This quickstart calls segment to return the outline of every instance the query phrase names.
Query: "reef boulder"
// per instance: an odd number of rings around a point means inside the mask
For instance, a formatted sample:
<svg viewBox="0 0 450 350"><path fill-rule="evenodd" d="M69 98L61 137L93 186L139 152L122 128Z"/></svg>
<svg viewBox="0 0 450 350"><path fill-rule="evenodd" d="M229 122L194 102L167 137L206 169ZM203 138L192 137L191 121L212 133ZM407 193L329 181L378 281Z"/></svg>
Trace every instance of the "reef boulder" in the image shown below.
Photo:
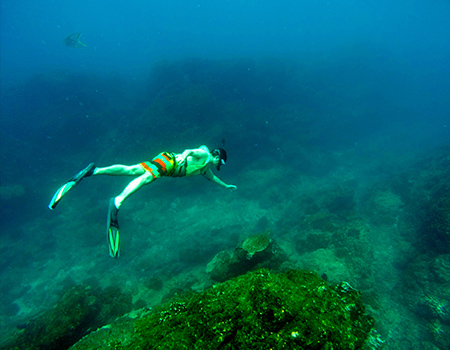
<svg viewBox="0 0 450 350"><path fill-rule="evenodd" d="M173 300L153 310L149 310L135 318L121 318L111 325L89 335L75 345L72 349L108 349L112 348L129 349L203 349L358 349L377 348L372 345L382 343L373 327L373 319L367 315L359 293L345 282L333 287L313 272L301 271L290 271L279 274L273 273L266 269L261 269L213 286L201 293L197 293Z"/></svg>

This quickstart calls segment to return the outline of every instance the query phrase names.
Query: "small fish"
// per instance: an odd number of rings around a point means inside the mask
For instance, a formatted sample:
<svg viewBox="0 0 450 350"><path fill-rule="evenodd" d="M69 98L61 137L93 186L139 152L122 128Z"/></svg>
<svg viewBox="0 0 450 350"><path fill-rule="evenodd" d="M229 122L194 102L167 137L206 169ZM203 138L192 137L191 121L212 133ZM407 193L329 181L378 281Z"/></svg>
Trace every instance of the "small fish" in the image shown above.
<svg viewBox="0 0 450 350"><path fill-rule="evenodd" d="M76 48L83 48L87 46L79 40L79 39L82 34L83 33L74 33L65 38L64 41L63 41L66 46Z"/></svg>

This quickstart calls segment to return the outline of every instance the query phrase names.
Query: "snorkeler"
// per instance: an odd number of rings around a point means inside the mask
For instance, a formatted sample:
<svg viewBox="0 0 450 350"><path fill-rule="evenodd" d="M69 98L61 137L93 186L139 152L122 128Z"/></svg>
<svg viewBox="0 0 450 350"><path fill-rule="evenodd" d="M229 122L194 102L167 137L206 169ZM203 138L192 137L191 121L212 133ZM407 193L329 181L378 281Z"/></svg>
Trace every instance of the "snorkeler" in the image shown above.
<svg viewBox="0 0 450 350"><path fill-rule="evenodd" d="M107 221L107 236L110 256L116 259L119 255L120 251L118 212L125 199L143 186L150 183L159 178L164 176L175 177L202 175L207 179L215 183L232 191L236 190L236 186L227 184L214 175L210 167L212 166L219 170L221 166L225 164L227 160L227 156L226 151L222 148L216 148L211 152L206 146L202 146L196 149L188 149L183 152L178 154L167 152L163 152L158 155L152 160L129 166L123 165L115 165L99 168L92 163L89 165L66 182L60 187L51 200L49 205L49 209L53 210L57 205L61 199L69 190L77 185L83 178L95 175L130 176L137 176L137 178L131 181L119 195L110 199L109 203Z"/></svg>
<svg viewBox="0 0 450 350"><path fill-rule="evenodd" d="M66 46L76 48L83 48L87 46L78 39L81 37L82 33L74 33L65 38L64 41L63 41Z"/></svg>

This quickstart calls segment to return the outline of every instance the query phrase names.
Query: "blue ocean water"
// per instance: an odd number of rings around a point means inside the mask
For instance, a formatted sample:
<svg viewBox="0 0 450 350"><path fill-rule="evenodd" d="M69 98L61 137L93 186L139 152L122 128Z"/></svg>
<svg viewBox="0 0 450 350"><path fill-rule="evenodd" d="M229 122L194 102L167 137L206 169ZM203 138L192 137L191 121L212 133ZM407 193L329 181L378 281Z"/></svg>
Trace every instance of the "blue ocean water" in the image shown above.
<svg viewBox="0 0 450 350"><path fill-rule="evenodd" d="M147 306L155 304L176 289L201 289L210 282L204 268L218 252L239 246L247 236L270 228L274 239L287 253L286 267L314 269L336 283L347 279L367 297L368 308L378 320L377 330L392 348L409 349L432 344L445 350L450 342L450 297L445 290L450 278L445 272L450 254L446 215L448 168L448 148L450 137L450 2L440 1L216 1L40 1L0 2L0 64L1 110L0 125L1 291L5 302L0 307L0 326L7 335L52 305L65 287L87 281L102 287L117 286ZM205 144L214 149L224 141L228 154L228 164L215 174L239 189L231 193L199 177L187 179L161 179L133 195L121 208L122 256L117 262L108 256L104 226L108 199L120 193L131 177L86 178L53 212L46 207L55 190L91 161L100 166L141 163L164 151L179 152ZM155 277L167 286L157 293L144 286ZM65 37L80 32L79 42L70 47L64 44ZM432 203L441 203L438 221ZM406 322L411 332L401 332Z"/></svg>

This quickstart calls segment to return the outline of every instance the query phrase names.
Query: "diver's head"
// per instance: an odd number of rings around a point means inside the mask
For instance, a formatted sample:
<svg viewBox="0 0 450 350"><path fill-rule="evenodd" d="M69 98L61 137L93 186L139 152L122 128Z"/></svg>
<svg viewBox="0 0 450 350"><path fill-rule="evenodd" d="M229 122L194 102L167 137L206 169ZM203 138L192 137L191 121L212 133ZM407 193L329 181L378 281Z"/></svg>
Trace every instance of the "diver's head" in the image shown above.
<svg viewBox="0 0 450 350"><path fill-rule="evenodd" d="M212 154L214 158L213 161L214 166L218 169L216 170L220 170L221 165L225 165L227 160L227 155L226 151L222 148L217 148L213 150Z"/></svg>

